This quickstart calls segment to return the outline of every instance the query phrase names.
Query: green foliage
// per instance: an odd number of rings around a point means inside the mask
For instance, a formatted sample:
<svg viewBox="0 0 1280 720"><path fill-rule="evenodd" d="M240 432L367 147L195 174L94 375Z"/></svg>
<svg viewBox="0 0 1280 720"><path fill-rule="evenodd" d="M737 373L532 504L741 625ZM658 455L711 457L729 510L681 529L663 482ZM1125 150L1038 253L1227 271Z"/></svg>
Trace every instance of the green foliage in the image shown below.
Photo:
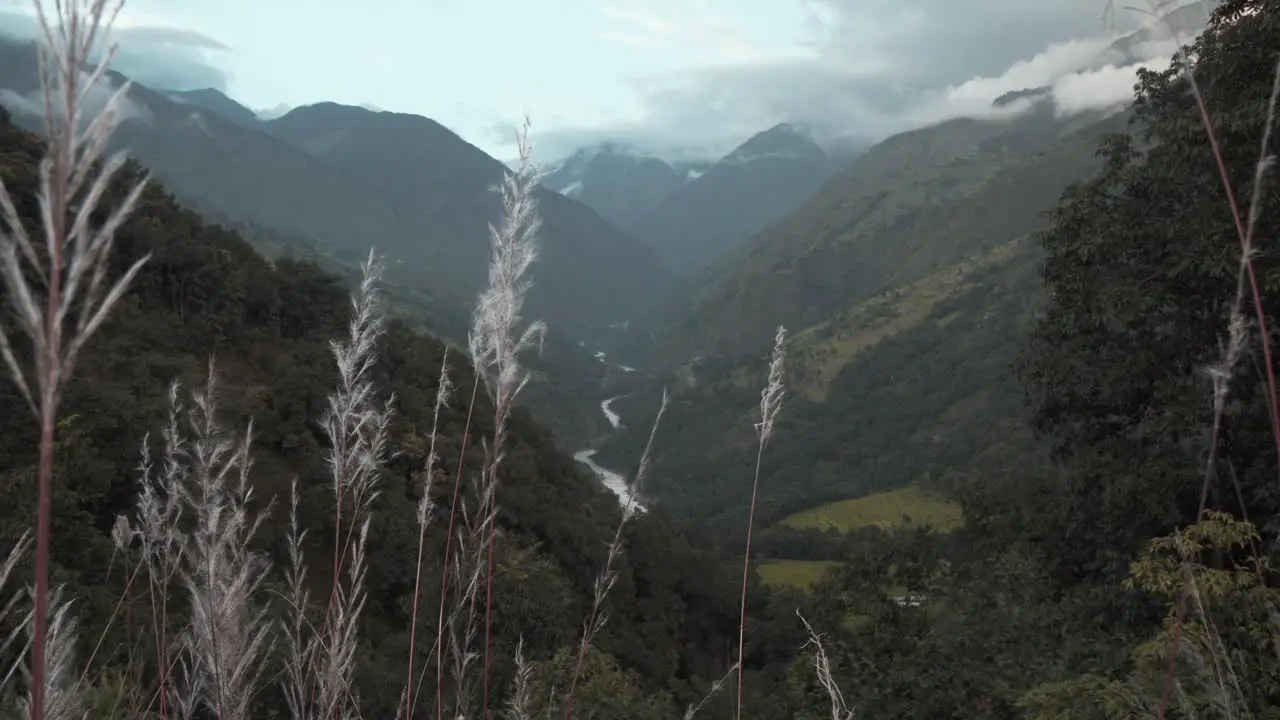
<svg viewBox="0 0 1280 720"><path fill-rule="evenodd" d="M780 521L784 527L831 529L842 531L866 527L875 527L887 530L898 527L929 527L941 532L947 532L963 526L963 518L958 505L920 487L913 485L895 490L877 493L861 498L830 503L791 515Z"/></svg>
<svg viewBox="0 0 1280 720"><path fill-rule="evenodd" d="M1143 72L1138 90L1132 135L1112 135L1101 148L1105 168L1097 178L1070 189L1053 213L1053 226L1039 238L1047 253L1042 274L1050 299L1020 363L1038 428L1051 436L1066 473L1036 479L1025 491L1041 497L1026 508L1038 542L1053 548L1056 571L1062 578L1105 577L1117 583L1144 542L1195 520L1204 480L1204 454L1209 445L1211 387L1203 370L1219 359L1234 291L1240 245L1199 115L1179 63L1164 73ZM1212 25L1191 50L1237 196L1247 193L1263 131L1274 60L1270 50L1280 35L1276 2L1223 2ZM1208 505L1238 511L1237 492L1251 515L1269 517L1280 509L1275 488L1275 455L1258 365L1246 360L1232 369L1231 396L1216 449L1221 471L1208 479ZM1274 326L1278 307L1277 255L1268 249L1253 260L1265 293L1263 313ZM1264 186L1257 237L1274 236L1280 201L1275 182ZM1245 7L1259 14L1242 23L1224 20Z"/></svg>
<svg viewBox="0 0 1280 720"><path fill-rule="evenodd" d="M810 588L832 569L840 565L832 561L790 560L774 560L759 563L756 569L762 583L767 586L791 587L803 590Z"/></svg>
<svg viewBox="0 0 1280 720"><path fill-rule="evenodd" d="M843 501L914 484L947 497L971 480L1027 467L1035 455L1022 407L1023 395L1010 369L1038 296L1033 249L1024 243L1010 255L1008 263L967 275L964 289L933 304L928 315L852 358L827 382L822 402L810 401L800 392L790 394L763 464L757 520L767 526L820 504ZM695 367L695 383L677 390L656 438L648 490L666 509L707 529L708 540L732 552L739 548L749 496L753 412L764 377L764 360L707 361ZM647 442L646 417L651 417L655 388L614 403L628 425L602 446L598 460L609 467L626 467ZM800 373L805 369L806 335L795 346ZM787 378L803 388L804 377ZM733 371L746 379L730 380Z"/></svg>
<svg viewBox="0 0 1280 720"><path fill-rule="evenodd" d="M1178 68L1142 73L1133 111L1037 145L1048 154L1015 160L940 200L936 215L907 202L909 182L883 183L861 195L837 192L841 175L803 212L774 228L717 283L708 282L664 349L721 351L662 378L678 387L650 489L668 507L686 509L727 552L739 545L731 526L745 514L749 422L767 333L758 328L786 319L812 362L783 416L763 474L760 518L773 523L806 508L915 484L959 500L965 525L946 535L857 531L844 538L774 526L760 536L772 559L840 562L805 597L783 591L828 638L846 695L866 717L1126 717L1159 715L1163 671L1172 657L1185 700L1201 715L1265 716L1274 705L1276 631L1269 619L1276 580L1267 568L1280 544L1280 493L1256 328L1249 326L1251 346L1234 372L1217 446L1212 448L1211 387L1202 370L1218 360L1234 292L1240 245L1194 99ZM1238 199L1251 191L1280 37L1280 1L1227 0L1191 52ZM1269 175L1262 189L1257 267L1268 328L1280 327L1280 256L1266 239L1280 232L1280 188ZM958 292L933 304L942 277L927 260L948 261L1047 227L1007 259L952 285ZM1204 611L1189 600L1181 624L1175 622L1187 568L1170 540L1203 548L1193 567ZM825 700L797 665L788 701L795 716L823 712ZM928 154L922 139L947 133L940 125L867 156ZM888 595L901 587L926 596L919 607L896 605ZM934 178L898 158L880 171ZM1240 691L1221 670L1228 659L1239 675ZM1038 217L1064 186L1073 180L1047 218ZM631 437L601 451L617 456ZM640 408L622 407L624 418L642 417ZM1255 531L1229 519L1248 515ZM1206 479L1207 452L1218 461ZM975 157L996 163L989 147ZM924 216L955 221L934 227Z"/></svg>
<svg viewBox="0 0 1280 720"><path fill-rule="evenodd" d="M328 342L343 333L350 302L340 279L308 262L283 258L268 263L236 234L182 208L159 186L152 186L118 236L112 272L118 273L146 252L152 256L118 309L86 349L63 403L53 500L53 579L77 599L83 637L96 641L108 627L91 673L129 669L143 674L130 684L151 688L155 670L148 593L125 584L136 560L115 552L109 533L118 515L132 513L140 449L149 432L154 443L166 414L166 387L176 378L191 386L201 381L210 356L217 357L225 425L235 427L255 418L255 498L283 500L296 476L315 597L327 597L334 527L333 500L322 452L326 442L318 424L336 377ZM502 486L494 592L495 678L505 688L517 639L524 634L530 658L538 661L574 644L620 513L615 499L580 465L557 451L550 434L519 409L510 420ZM417 499L422 491L433 400L445 345L397 321L390 323L373 374L381 391L396 396L391 442L369 537L368 604L362 619L358 688L366 717L391 716L403 685L413 600ZM598 644L649 689L668 689L683 702L700 695L699 683L724 671L721 641L736 629L737 608L733 577L677 536L662 517L652 514L631 523L616 565L620 577L605 606L610 618ZM484 454L480 439L491 434L492 406L481 391L465 449L462 440L474 376L460 353L448 353L458 397L441 411L438 450L444 474L431 480L440 499L427 539L420 613L431 620L429 633L419 623L415 668L428 668L449 506L443 486L461 462L466 486ZM10 382L0 390L0 460L0 544L30 527L34 500L35 426ZM27 218L36 218L34 191L41 140L0 123L0 175ZM264 554L283 566L285 517L276 506L260 534ZM264 700L267 715L280 699L269 693ZM105 686L96 691L104 700L115 691Z"/></svg>
<svg viewBox="0 0 1280 720"><path fill-rule="evenodd" d="M1024 115L1005 121L959 118L900 134L876 145L828 180L804 205L786 218L770 226L684 291L672 295L650 321L660 338L656 359L683 358L697 352L740 354L766 351L772 327L807 328L895 286L905 285L1044 226L1041 214L1068 183L1088 177L1098 166L1089 151L1096 141L1098 128L1077 129L1103 119L1093 112L1069 119L1055 117L1051 103L1043 103Z"/></svg>
<svg viewBox="0 0 1280 720"><path fill-rule="evenodd" d="M621 668L615 659L593 647L588 647L584 656L573 698L573 717L585 720L669 720L676 715L671 697L665 693L645 693L636 674ZM530 669L528 717L562 716L566 696L578 659L577 649L565 647L551 659L537 663Z"/></svg>
<svg viewBox="0 0 1280 720"><path fill-rule="evenodd" d="M1150 542L1141 557L1132 564L1126 586L1159 596L1168 608L1161 630L1133 650L1134 670L1120 681L1089 674L1070 681L1047 684L1027 694L1019 703L1039 720L1064 720L1077 717L1121 718L1154 713L1163 706L1169 718L1241 715L1264 718L1280 717L1277 701L1280 696L1280 649L1273 618L1280 591L1266 585L1275 578L1266 558L1253 556L1234 560L1229 556L1255 548L1261 537L1252 525L1224 513L1208 511L1199 523ZM1216 556L1218 567L1201 561Z"/></svg>

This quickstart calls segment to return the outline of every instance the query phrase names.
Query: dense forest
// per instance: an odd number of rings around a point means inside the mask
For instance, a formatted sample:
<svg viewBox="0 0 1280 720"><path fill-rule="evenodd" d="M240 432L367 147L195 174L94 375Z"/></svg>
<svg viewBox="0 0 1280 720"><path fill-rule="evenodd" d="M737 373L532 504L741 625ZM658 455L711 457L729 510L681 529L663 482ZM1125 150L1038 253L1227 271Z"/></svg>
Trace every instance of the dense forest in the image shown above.
<svg viewBox="0 0 1280 720"><path fill-rule="evenodd" d="M560 714L563 686L579 677L572 716L607 720L671 718L706 699L701 716L734 716L735 694L714 689L736 659L742 562L749 508L755 507L754 559L817 563L826 570L806 587L745 581L743 718L836 719L835 690L861 718L985 718L1280 717L1280 581L1273 569L1280 544L1280 407L1276 400L1274 330L1280 323L1279 193L1271 166L1271 133L1279 91L1280 0L1223 0L1194 44L1165 71L1141 71L1134 106L1087 140L1097 153L1071 162L1090 171L1046 210L1037 232L998 242L965 236L982 260L929 272L922 260L910 283L876 292L792 335L795 367L774 436L762 454L759 497L751 493L758 410L769 358L710 354L639 380L617 406L629 426L602 445L609 466L636 468L665 385L676 390L654 438L656 459L644 491L651 510L628 521L616 559L609 550L622 514L615 499L523 408L508 423L493 565L493 707L528 689L533 714ZM339 532L321 421L338 375L331 344L348 333L353 279L286 253L267 260L236 230L206 221L153 184L118 235L110 273L117 276L144 254L151 257L81 359L58 418L53 523L54 580L74 602L93 707L142 705L160 670L163 640L151 635L154 600L130 583L131 557L114 542L118 516L134 513L144 447L157 451L169 412L169 383L199 389L212 365L225 427L254 427L253 488L265 520L254 547L279 567L289 564L288 495L296 479L314 596L324 598ZM372 377L395 411L368 537L367 607L361 618L355 692L363 718L395 715L408 662L432 668L431 642L411 641L414 615L437 616L453 470L478 476L494 431L492 402L483 391L469 407L475 376L463 352L426 333L405 290L389 287L402 310L380 342ZM31 524L38 437L18 389L0 383L0 548L11 547ZM880 496L903 487L921 488L956 505L960 521L944 528L908 519L843 528L795 521L815 506ZM44 140L16 128L0 110L0 178L33 228L40 224L36 190ZM913 319L823 376L827 353L848 329L881 328L908 314ZM603 605L608 619L587 652L578 648L604 566L618 571ZM436 497L422 558L425 586L414 592L419 500L424 491ZM266 681L253 716L285 717L289 698ZM440 411L433 445L434 404L445 360L457 392ZM179 627L187 610L177 602L165 609ZM272 579L264 596L283 596L283 585Z"/></svg>
<svg viewBox="0 0 1280 720"><path fill-rule="evenodd" d="M146 253L151 257L108 322L86 349L65 397L59 424L52 535L53 577L75 601L83 638L97 638L115 615L142 618L151 606L144 593L126 592L129 564L119 557L111 535L118 515L132 515L144 443L154 452L169 411L166 389L173 380L198 390L214 360L223 423L239 429L252 417L255 434L253 480L259 498L275 501L259 535L262 550L278 565L286 559L287 500L292 479L299 483L299 520L307 527L312 567L324 568L333 545L334 507L319 421L338 375L328 342L343 335L351 305L341 280L305 261L264 259L233 231L206 223L152 184L117 238L112 270L118 274ZM518 638L531 661L548 661L576 642L620 515L616 500L578 463L556 451L550 435L518 409L511 420L504 472L494 599L496 700L505 695ZM694 551L660 514L631 521L605 610L611 619L596 641L595 683L620 683L661 718L700 698L731 662L724 643L737 626L736 581L705 554ZM356 685L365 717L394 714L408 653L418 494L422 491L437 384L446 346L394 320L389 326L374 371L378 390L395 400L389 456L368 536L367 603ZM0 472L4 497L0 531L9 547L32 523L37 429L15 387L6 382L0 392ZM477 473L494 416L483 391L478 396L465 455L461 446L469 396L460 392L439 417L439 467ZM140 689L155 672L153 647L139 637L145 622L111 623L93 663L105 694L115 676ZM37 166L44 144L0 115L0 178L35 227ZM429 529L424 564L423 613L435 618L446 525L438 521ZM469 389L475 376L457 350L448 354L452 382ZM431 644L418 640L417 664L427 663ZM433 512L449 516L447 492ZM266 703L267 716L280 711L280 697ZM317 572L317 589L330 580Z"/></svg>
<svg viewBox="0 0 1280 720"><path fill-rule="evenodd" d="M1013 241L1006 257L971 274L911 325L846 363L815 400L800 375L765 463L754 555L828 564L832 568L794 601L828 637L843 692L865 717L1272 717L1277 700L1276 629L1277 453L1268 376L1277 321L1276 190L1266 146L1280 29L1280 2L1238 0L1219 3L1209 27L1166 72L1143 71L1126 127L1096 139L1097 169L1063 193L1037 234ZM734 527L747 513L751 434L747 419L766 365L762 358L706 355L656 381L677 388L651 490L670 512L711 523L696 541L740 555L744 532ZM789 523L800 511L844 498L877 497L907 482L952 498L963 508L963 528L826 529ZM797 660L792 680L812 693L804 718L828 713L827 695ZM859 313L907 314L919 283L887 291L905 299L859 305ZM616 404L626 418L647 418L656 406L654 386ZM611 438L600 455L616 462L642 444L634 431ZM799 335L798 352L820 346L828 321ZM1245 228L1252 238L1251 272L1239 264ZM928 599L917 607L893 601L905 588ZM1261 307L1255 307L1250 272L1256 277ZM801 357L801 369L822 367Z"/></svg>

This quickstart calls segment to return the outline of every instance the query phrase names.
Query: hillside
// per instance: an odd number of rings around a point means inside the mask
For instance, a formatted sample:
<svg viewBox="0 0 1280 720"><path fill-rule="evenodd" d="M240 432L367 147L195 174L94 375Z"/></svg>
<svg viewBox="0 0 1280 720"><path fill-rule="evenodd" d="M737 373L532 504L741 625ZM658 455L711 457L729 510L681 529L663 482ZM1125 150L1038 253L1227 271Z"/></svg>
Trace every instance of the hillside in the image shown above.
<svg viewBox="0 0 1280 720"><path fill-rule="evenodd" d="M673 388L674 401L658 437L650 493L669 510L718 522L716 535L735 536L746 502L744 479L750 476L752 424L764 368L759 357L778 322L791 329L788 408L762 471L770 480L757 515L766 523L814 505L921 482L936 488L955 489L971 472L1029 452L1020 391L1010 368L1040 297L1035 270L1040 251L1026 237L1045 226L1045 214L1069 182L1085 179L1100 166L1094 152L1103 134L1124 127L1124 114L1080 127L1057 122L1043 111L1006 124L959 120L890 138L831 179L808 205L753 239L751 247L715 268L724 278L717 290L690 293L703 301L653 346L666 358L696 358L673 367L613 406L626 418L649 418L660 382ZM609 436L596 458L607 467L639 452L647 425Z"/></svg>
<svg viewBox="0 0 1280 720"><path fill-rule="evenodd" d="M367 185L388 201L408 234L386 245L387 251L402 259L427 287L437 288L469 306L488 274L488 222L499 213L500 199L491 190L507 172L503 165L440 124L416 115L372 111L328 102L296 109L262 125L265 132L289 143ZM648 246L614 227L585 205L544 188L537 195L542 226L542 250L535 271L541 280L530 294L529 313L580 339L609 324L622 321L653 304L671 285L671 275Z"/></svg>
<svg viewBox="0 0 1280 720"><path fill-rule="evenodd" d="M323 570L333 539L333 507L323 460L324 438L317 423L336 376L328 341L344 333L349 295L338 278L309 263L282 258L268 263L238 235L183 208L159 185L152 185L117 238L112 272L120 272L145 252L152 257L106 326L86 348L62 405L53 529L56 576L79 599L85 634L94 638L121 595L124 575L109 573L115 516L132 510L140 448L148 433L157 438L166 413L166 387L174 378L196 387L213 355L221 378L223 419L233 429L254 418L256 452L253 478L259 497L285 499L291 478L298 478L301 496L300 519L312 537L312 566ZM525 652L541 660L573 644L619 513L615 499L576 462L556 450L548 433L520 410L509 423L509 457L504 469L498 566L505 570L493 593L502 612L495 620L498 676L505 688L517 635L524 634ZM608 609L611 619L598 644L649 689L669 691L681 702L704 689L703 680L723 673L720 643L736 627L734 584L710 559L689 549L658 514L632 524ZM357 683L371 718L393 712L397 694L381 690L402 683L417 531L414 519L443 344L396 321L389 328L375 372L381 391L396 395L389 454L369 542L369 595ZM32 484L23 482L36 458L35 426L25 411L0 414L0 477L4 477L0 535L9 543L29 524ZM40 140L15 128L0 110L0 179L32 219ZM442 411L441 466L457 466L468 412L465 392ZM474 414L464 473L475 473L493 412L482 392ZM283 563L285 516L276 508L261 532L263 552ZM446 528L437 521L428 534L427 575L438 577ZM449 353L452 380L460 387L469 387L473 377L462 355ZM116 625L105 646L127 648L138 630ZM24 407L11 382L0 383L0 408ZM125 610L143 616L147 601L135 594ZM118 666L126 656L112 651L98 658L105 666ZM433 511L449 515L446 496Z"/></svg>
<svg viewBox="0 0 1280 720"><path fill-rule="evenodd" d="M914 281L986 249L1040 227L1040 216L1069 182L1086 177L1097 166L1093 152L1101 133L1124 127L1123 115L1099 123L1097 116L1084 115L1064 120L1057 118L1047 97L1026 113L1008 121L957 119L894 136L876 145L826 182L804 205L686 284L643 321L640 330L658 356L683 360L705 353L730 355L764 352L778 323L799 331L887 290Z"/></svg>
<svg viewBox="0 0 1280 720"><path fill-rule="evenodd" d="M627 227L651 244L667 262L683 276L693 275L743 244L754 234L798 207L820 186L834 168L826 152L799 130L786 123L757 134L714 163L703 173L633 220Z"/></svg>
<svg viewBox="0 0 1280 720"><path fill-rule="evenodd" d="M136 84L129 92L134 114L119 131L116 142L153 171L180 199L203 212L309 238L320 250L341 260L358 261L370 245L407 266L395 281L413 280L441 303L466 312L485 281L488 243L487 224L498 201L489 188L503 177L503 165L430 119L327 104L298 109L268 124L226 120L237 111L219 100L219 111L202 110L211 103L209 92L176 101L168 95ZM583 205L548 191L541 193L544 251L536 271L545 281L530 293L530 312L577 338L647 308L671 284L671 274L645 244L608 224ZM35 57L31 46L0 36L0 89L17 122L34 129ZM319 136L341 137L332 147L316 145Z"/></svg>
<svg viewBox="0 0 1280 720"><path fill-rule="evenodd" d="M974 469L1025 456L1031 438L1023 422L1022 393L1010 369L1039 297L1035 267L1038 253L1024 238L1005 242L985 254L859 304L831 320L795 333L788 359L789 395L762 469L765 483L756 517L767 524L812 506L920 482L934 489L954 489ZM737 362L709 358L656 381L673 387L673 400L657 436L648 492L671 512L710 524L709 534L730 545L738 537L749 494L755 439L752 429L765 369L761 360ZM607 467L625 467L645 441L646 423L632 422L606 440L597 459ZM644 387L613 405L626 420L651 417L657 387Z"/></svg>
<svg viewBox="0 0 1280 720"><path fill-rule="evenodd" d="M256 113L216 90L209 89L186 91L170 91L165 93L169 99L198 108L209 111L225 119L247 127L255 127L260 121Z"/></svg>

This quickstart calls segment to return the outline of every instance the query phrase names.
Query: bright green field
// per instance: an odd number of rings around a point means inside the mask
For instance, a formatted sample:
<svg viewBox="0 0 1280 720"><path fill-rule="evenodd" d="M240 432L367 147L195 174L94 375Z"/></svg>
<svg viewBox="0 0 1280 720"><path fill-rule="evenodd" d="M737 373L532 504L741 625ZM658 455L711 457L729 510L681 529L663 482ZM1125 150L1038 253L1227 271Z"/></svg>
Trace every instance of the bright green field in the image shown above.
<svg viewBox="0 0 1280 720"><path fill-rule="evenodd" d="M947 532L961 527L963 523L962 511L959 506L912 484L901 489L877 493L861 498L830 503L794 514L782 520L782 526L800 529L813 528L845 531L872 526L889 529L910 524L916 526L927 525L940 532Z"/></svg>
<svg viewBox="0 0 1280 720"><path fill-rule="evenodd" d="M837 567L839 563L831 561L773 560L760 563L757 567L757 572L763 585L774 587L791 587L807 591L831 568Z"/></svg>

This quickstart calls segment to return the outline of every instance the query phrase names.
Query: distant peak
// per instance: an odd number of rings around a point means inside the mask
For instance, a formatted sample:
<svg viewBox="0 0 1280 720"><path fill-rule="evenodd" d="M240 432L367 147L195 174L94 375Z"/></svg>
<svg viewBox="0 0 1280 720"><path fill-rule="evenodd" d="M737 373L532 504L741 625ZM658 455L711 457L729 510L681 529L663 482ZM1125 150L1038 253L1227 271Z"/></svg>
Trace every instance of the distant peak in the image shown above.
<svg viewBox="0 0 1280 720"><path fill-rule="evenodd" d="M199 89L180 91L172 91L172 94L189 99L197 98L216 99L223 99L230 100L229 96L222 92L214 88L204 88Z"/></svg>
<svg viewBox="0 0 1280 720"><path fill-rule="evenodd" d="M1038 99L1046 97L1050 94L1051 88L1045 86L1040 87L1028 88L1006 92L998 97L992 102L992 107L999 108L1005 107L1021 99Z"/></svg>
<svg viewBox="0 0 1280 720"><path fill-rule="evenodd" d="M809 134L799 126L792 123L784 122L778 124L766 131L766 133L786 134L808 138Z"/></svg>
<svg viewBox="0 0 1280 720"><path fill-rule="evenodd" d="M178 91L166 91L162 93L171 100L180 104L199 108L210 112L224 119L244 125L253 125L257 120L257 115L250 109L242 105L218 89L212 88L203 88L194 90Z"/></svg>
<svg viewBox="0 0 1280 720"><path fill-rule="evenodd" d="M738 164L766 158L821 159L826 158L826 153L813 139L809 131L794 123L781 123L753 136L721 160L721 163Z"/></svg>

